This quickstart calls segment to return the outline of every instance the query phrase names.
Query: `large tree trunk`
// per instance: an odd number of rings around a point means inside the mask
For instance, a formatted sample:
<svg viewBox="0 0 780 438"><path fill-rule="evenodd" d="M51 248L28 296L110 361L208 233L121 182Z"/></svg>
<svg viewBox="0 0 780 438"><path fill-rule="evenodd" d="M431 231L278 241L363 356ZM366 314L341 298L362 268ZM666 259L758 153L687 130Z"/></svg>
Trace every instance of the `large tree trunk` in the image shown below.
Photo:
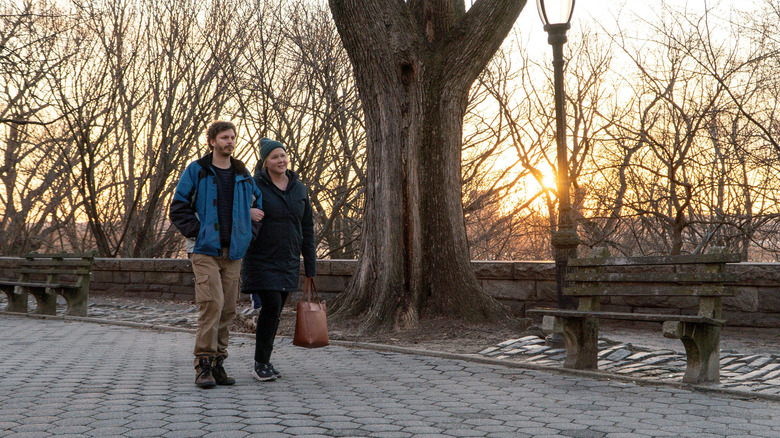
<svg viewBox="0 0 780 438"><path fill-rule="evenodd" d="M461 183L461 143L463 116L470 87L502 42L525 4L525 0L479 0L466 13L463 1L330 0L331 11L352 63L366 118L367 158L365 213L358 270L348 288L331 306L332 318L363 315L361 330L367 332L415 325L423 313L446 314L469 320L505 319L507 315L500 305L484 293L471 268L463 213Z"/></svg>

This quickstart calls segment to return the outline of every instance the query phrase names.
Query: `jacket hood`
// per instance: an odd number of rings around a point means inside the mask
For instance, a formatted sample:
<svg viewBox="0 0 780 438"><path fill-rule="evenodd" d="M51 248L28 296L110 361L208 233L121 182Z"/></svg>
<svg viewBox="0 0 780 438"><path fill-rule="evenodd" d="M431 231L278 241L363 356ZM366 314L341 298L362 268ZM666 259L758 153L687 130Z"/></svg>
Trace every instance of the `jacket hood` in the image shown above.
<svg viewBox="0 0 780 438"><path fill-rule="evenodd" d="M245 176L249 176L248 170L243 162L231 156L230 159L231 165L235 170L236 174L240 174ZM213 161L213 152L210 152L202 157L197 161L200 166L204 168L211 168Z"/></svg>

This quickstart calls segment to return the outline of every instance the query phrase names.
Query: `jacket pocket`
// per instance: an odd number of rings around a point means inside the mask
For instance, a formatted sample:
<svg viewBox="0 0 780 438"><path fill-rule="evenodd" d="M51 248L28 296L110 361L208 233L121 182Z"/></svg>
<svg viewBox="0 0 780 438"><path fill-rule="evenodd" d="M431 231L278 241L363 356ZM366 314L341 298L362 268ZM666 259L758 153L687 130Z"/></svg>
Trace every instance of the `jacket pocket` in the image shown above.
<svg viewBox="0 0 780 438"><path fill-rule="evenodd" d="M304 214L306 206L306 199L304 198L305 199L300 199L296 200L294 207L294 213L297 219L300 221Z"/></svg>

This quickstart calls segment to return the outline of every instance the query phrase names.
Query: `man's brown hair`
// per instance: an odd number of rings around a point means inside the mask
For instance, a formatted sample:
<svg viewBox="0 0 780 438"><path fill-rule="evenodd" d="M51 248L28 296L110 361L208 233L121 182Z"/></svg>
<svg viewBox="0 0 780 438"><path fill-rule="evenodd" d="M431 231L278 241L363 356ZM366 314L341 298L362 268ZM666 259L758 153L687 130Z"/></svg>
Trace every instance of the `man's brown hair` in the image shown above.
<svg viewBox="0 0 780 438"><path fill-rule="evenodd" d="M231 122L225 121L214 121L207 129L207 142L210 149L212 148L211 141L216 139L217 135L224 131L231 130L236 134L236 129L235 125Z"/></svg>

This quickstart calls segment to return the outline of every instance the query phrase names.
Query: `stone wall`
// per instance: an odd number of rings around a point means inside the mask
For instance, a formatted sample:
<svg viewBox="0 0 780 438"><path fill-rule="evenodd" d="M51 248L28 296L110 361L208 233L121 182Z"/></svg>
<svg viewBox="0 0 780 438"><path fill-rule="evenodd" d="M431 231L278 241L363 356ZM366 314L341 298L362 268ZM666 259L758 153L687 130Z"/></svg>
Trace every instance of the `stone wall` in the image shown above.
<svg viewBox="0 0 780 438"><path fill-rule="evenodd" d="M110 259L98 258L94 265L90 294L189 301L193 300L193 276L188 259ZM495 262L475 261L472 265L485 291L510 307L516 315L523 316L527 308L555 306L554 264L550 262ZM741 263L728 266L728 271L740 280L737 296L724 299L724 315L729 321L729 325L764 327L780 327L780 263ZM642 298L631 297L612 298L603 306L604 310L639 312L692 313L697 307L695 299L672 297ZM319 260L318 265L317 288L322 295L330 297L344 290L357 265L355 260ZM19 258L0 257L0 278L14 278Z"/></svg>

